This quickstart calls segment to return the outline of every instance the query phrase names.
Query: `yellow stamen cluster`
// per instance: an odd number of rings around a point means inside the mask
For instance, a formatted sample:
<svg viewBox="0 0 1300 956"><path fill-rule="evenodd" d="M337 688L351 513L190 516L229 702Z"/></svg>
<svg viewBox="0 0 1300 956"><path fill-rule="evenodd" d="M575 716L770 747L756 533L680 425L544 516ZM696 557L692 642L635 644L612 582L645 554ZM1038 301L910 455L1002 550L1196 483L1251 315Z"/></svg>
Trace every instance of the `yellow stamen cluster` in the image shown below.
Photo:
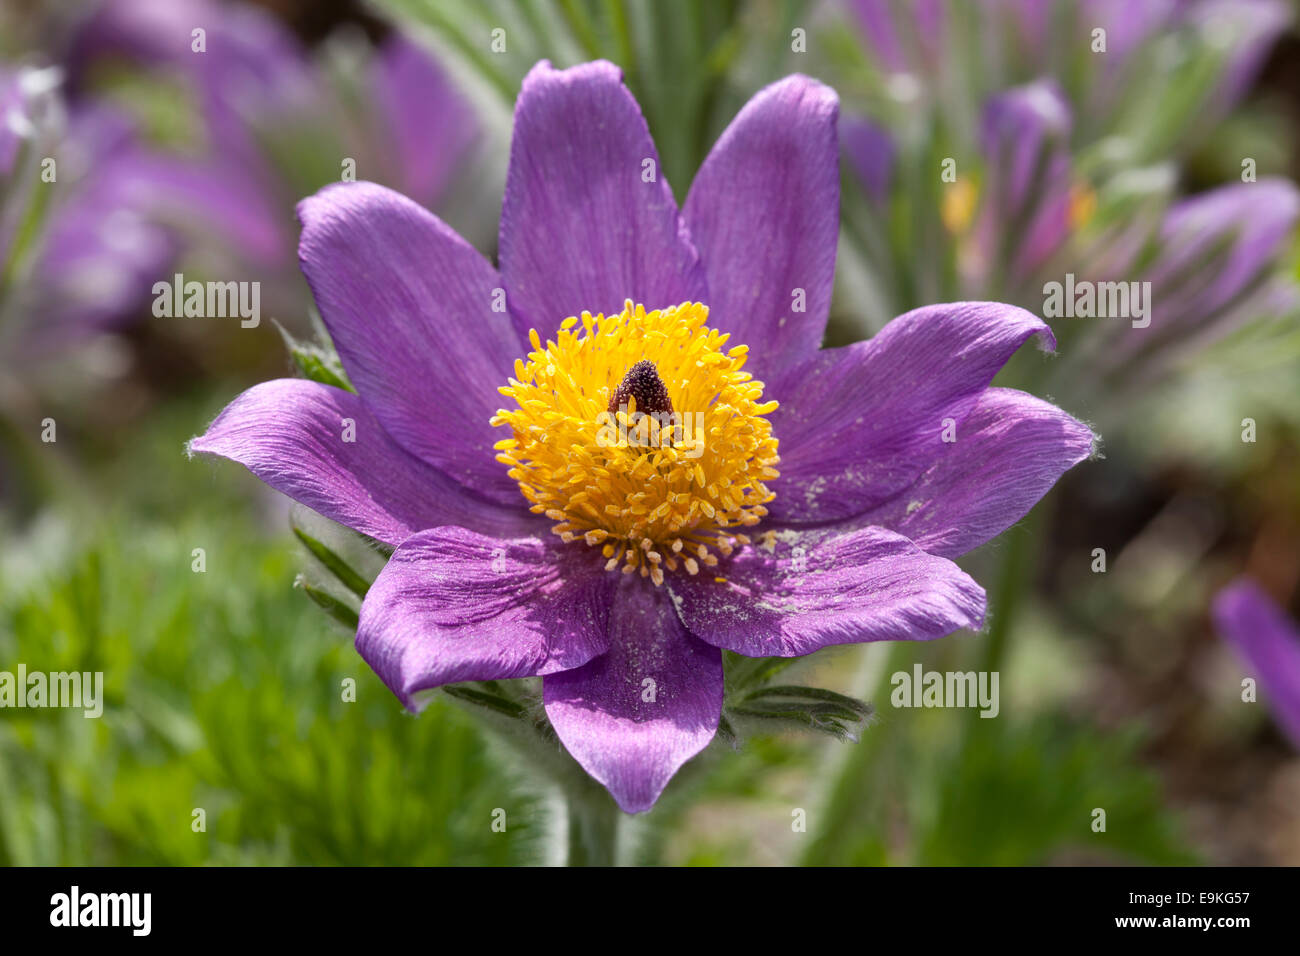
<svg viewBox="0 0 1300 956"><path fill-rule="evenodd" d="M706 327L708 307L695 302L649 312L629 300L620 314L565 318L555 340L542 343L535 329L529 332L533 352L515 363L514 376L498 391L518 404L514 410L499 409L491 424L509 426L514 435L494 445L534 512L556 521L553 531L563 539L601 548L608 569L640 574L661 585L665 571L682 567L690 575L719 562L713 550L726 554L751 540L734 529L758 525L774 496L765 483L777 477L778 445L766 416L777 408L777 402L762 402L763 385L743 370L748 346L725 347L730 336ZM636 412L635 398L611 414L608 405L631 368L644 361L652 362L666 389L676 418L670 424Z"/></svg>

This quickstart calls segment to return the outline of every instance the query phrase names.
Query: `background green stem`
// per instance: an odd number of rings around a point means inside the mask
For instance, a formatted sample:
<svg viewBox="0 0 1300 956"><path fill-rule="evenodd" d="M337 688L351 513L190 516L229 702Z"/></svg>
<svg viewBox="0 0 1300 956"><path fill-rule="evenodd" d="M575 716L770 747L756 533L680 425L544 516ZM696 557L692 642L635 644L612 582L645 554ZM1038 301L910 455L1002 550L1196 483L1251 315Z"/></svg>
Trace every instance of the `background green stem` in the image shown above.
<svg viewBox="0 0 1300 956"><path fill-rule="evenodd" d="M568 837L567 866L614 866L616 860L620 813L619 809L606 793L585 792L567 795L568 821Z"/></svg>
<svg viewBox="0 0 1300 956"><path fill-rule="evenodd" d="M870 791L875 757L882 740L880 733L868 725L859 742L851 746L842 763L838 775L829 789L823 810L817 814L813 838L800 863L809 866L823 866L841 863L838 852L845 844L845 835L864 826L862 817L863 795ZM871 647L882 656L872 669L874 676L870 686L859 689L867 699L874 699L894 655L893 644L882 644Z"/></svg>
<svg viewBox="0 0 1300 956"><path fill-rule="evenodd" d="M998 671L1004 662L1007 651L1008 636L1018 613L1038 556L1043 513L1049 504L1041 501L1034 510L1004 537L1005 546L1002 552L997 581L989 603L990 612L989 627L984 647L983 666L986 671Z"/></svg>

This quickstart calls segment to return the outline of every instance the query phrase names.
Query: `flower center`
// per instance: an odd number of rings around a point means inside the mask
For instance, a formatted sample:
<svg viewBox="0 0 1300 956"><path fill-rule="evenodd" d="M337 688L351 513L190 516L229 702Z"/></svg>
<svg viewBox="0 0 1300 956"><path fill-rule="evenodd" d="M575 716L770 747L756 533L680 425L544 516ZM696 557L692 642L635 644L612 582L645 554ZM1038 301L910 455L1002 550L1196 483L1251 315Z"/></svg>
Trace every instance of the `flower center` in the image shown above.
<svg viewBox="0 0 1300 956"><path fill-rule="evenodd" d="M698 573L700 564L717 565L716 555L750 543L748 536L733 529L758 525L774 496L765 483L777 477L778 445L766 416L779 406L762 400L763 385L742 369L749 349L744 344L725 349L729 336L706 326L707 307L696 302L650 312L628 300L621 314L565 318L555 340L542 344L535 329L528 333L534 351L515 363L515 375L499 391L518 404L514 410L499 409L491 424L510 426L513 436L494 445L533 511L556 521L552 530L563 539L602 548L607 569L640 574L661 585L665 569Z"/></svg>

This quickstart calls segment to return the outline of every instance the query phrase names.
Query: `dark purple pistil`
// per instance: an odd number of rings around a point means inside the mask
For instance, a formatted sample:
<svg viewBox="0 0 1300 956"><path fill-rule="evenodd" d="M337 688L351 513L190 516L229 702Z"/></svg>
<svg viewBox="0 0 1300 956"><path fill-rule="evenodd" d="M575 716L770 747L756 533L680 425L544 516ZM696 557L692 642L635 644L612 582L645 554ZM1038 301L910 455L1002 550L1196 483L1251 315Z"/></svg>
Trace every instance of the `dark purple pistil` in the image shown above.
<svg viewBox="0 0 1300 956"><path fill-rule="evenodd" d="M608 411L612 414L616 413L620 407L630 405L629 398L635 398L636 411L650 415L659 414L672 415L673 408L665 385L659 375L653 362L646 359L637 363L630 368L619 386L611 396Z"/></svg>

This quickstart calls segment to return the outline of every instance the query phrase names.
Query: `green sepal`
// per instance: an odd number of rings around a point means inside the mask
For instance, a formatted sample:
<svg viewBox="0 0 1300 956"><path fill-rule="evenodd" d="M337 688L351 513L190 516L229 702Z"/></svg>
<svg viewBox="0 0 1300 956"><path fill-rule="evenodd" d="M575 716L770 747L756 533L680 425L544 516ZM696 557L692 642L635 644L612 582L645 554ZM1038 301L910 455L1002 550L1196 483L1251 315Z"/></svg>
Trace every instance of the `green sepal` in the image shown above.
<svg viewBox="0 0 1300 956"><path fill-rule="evenodd" d="M763 687L742 696L726 705L727 713L737 717L755 720L784 722L831 735L841 740L857 741L859 732L874 713L870 704L827 689L797 685Z"/></svg>
<svg viewBox="0 0 1300 956"><path fill-rule="evenodd" d="M517 720L526 718L528 714L527 708L522 704L498 693L493 693L481 688L486 684L450 684L440 688L448 695L475 706L487 708L502 716Z"/></svg>
<svg viewBox="0 0 1300 956"><path fill-rule="evenodd" d="M337 355L331 346L301 342L293 337L286 329L277 322L276 326L282 337L298 372L306 379L355 393L356 390L350 382Z"/></svg>
<svg viewBox="0 0 1300 956"><path fill-rule="evenodd" d="M867 718L874 710L869 703L823 688L798 685L774 685L764 687L746 696L743 700L748 700L789 697L826 703L834 704L859 718Z"/></svg>
<svg viewBox="0 0 1300 956"><path fill-rule="evenodd" d="M795 663L799 659L778 657L762 658L752 658L743 656L727 650L724 654L724 669L726 686L729 693L735 693L758 687L779 672Z"/></svg>
<svg viewBox="0 0 1300 956"><path fill-rule="evenodd" d="M324 544L304 531L295 524L292 528L294 534L321 563L329 571L345 586L360 598L364 598L369 588L369 583L337 554Z"/></svg>
<svg viewBox="0 0 1300 956"><path fill-rule="evenodd" d="M344 602L325 591L310 584L300 575L295 584L305 592L311 600L337 621L355 632L359 622L359 615L357 611Z"/></svg>

